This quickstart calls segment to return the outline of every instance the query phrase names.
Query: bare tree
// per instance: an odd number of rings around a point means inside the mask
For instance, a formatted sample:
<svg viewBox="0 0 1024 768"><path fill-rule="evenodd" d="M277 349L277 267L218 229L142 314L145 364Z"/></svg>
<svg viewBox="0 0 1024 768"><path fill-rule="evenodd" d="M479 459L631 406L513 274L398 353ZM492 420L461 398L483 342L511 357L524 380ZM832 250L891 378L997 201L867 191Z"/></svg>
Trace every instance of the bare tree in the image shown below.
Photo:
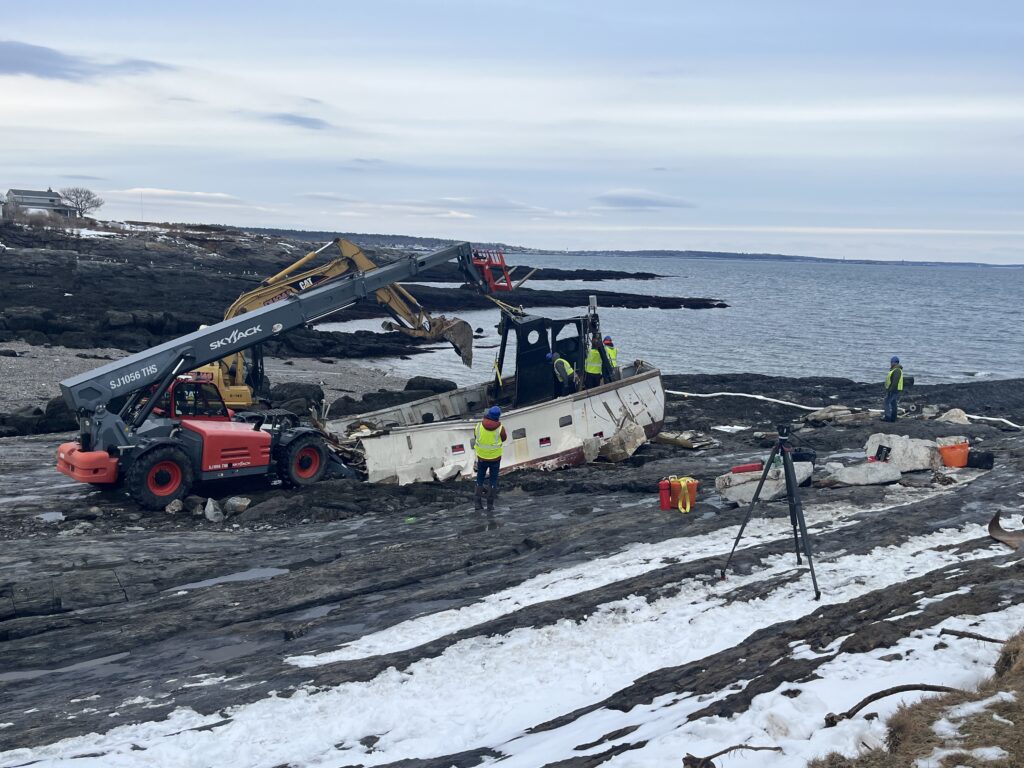
<svg viewBox="0 0 1024 768"><path fill-rule="evenodd" d="M89 189L82 187L68 187L60 190L60 194L68 206L73 209L78 217L83 217L93 211L98 210L106 202Z"/></svg>

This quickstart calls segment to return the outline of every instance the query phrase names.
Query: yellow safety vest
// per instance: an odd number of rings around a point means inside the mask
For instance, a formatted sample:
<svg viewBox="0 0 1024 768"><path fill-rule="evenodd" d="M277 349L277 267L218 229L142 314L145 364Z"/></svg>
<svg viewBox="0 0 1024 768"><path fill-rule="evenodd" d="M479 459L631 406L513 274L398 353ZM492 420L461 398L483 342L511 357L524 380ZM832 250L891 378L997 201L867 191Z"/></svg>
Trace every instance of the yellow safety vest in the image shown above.
<svg viewBox="0 0 1024 768"><path fill-rule="evenodd" d="M602 359L599 350L595 348L591 348L588 353L585 362L585 371L589 374L596 374L600 375L602 372Z"/></svg>
<svg viewBox="0 0 1024 768"><path fill-rule="evenodd" d="M494 430L489 430L484 427L482 421L476 425L475 432L475 451L478 458L482 460L491 461L501 458L503 448L500 435L501 430L501 426Z"/></svg>
<svg viewBox="0 0 1024 768"><path fill-rule="evenodd" d="M606 345L605 350L606 354L608 357L610 365L614 368L617 367L617 350L615 347L607 346Z"/></svg>
<svg viewBox="0 0 1024 768"><path fill-rule="evenodd" d="M902 367L898 366L890 369L886 377L885 384L887 392L890 389L892 377L894 373L898 373L897 391L903 391L903 374Z"/></svg>
<svg viewBox="0 0 1024 768"><path fill-rule="evenodd" d="M560 381L567 381L573 376L574 370L567 360L563 358L557 358L554 363L556 375ZM561 375L559 375L559 371L561 368Z"/></svg>

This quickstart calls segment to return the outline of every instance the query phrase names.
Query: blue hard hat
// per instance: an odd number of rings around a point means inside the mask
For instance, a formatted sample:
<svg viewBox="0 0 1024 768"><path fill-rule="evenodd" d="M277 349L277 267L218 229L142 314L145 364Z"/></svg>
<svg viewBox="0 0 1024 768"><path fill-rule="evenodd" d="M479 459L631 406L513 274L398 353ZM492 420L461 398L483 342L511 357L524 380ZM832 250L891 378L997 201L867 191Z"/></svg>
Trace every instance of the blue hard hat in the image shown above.
<svg viewBox="0 0 1024 768"><path fill-rule="evenodd" d="M493 420L498 420L501 416L501 409L497 406L491 406L486 413L486 417Z"/></svg>
<svg viewBox="0 0 1024 768"><path fill-rule="evenodd" d="M612 341L612 337L608 336L605 336L603 340L603 341L607 342L611 342Z"/></svg>
<svg viewBox="0 0 1024 768"><path fill-rule="evenodd" d="M550 361L554 359L554 353L547 353L546 356L546 360Z"/></svg>
<svg viewBox="0 0 1024 768"><path fill-rule="evenodd" d="M900 360L898 356L893 356L891 359L891 364L897 364L901 361Z"/></svg>

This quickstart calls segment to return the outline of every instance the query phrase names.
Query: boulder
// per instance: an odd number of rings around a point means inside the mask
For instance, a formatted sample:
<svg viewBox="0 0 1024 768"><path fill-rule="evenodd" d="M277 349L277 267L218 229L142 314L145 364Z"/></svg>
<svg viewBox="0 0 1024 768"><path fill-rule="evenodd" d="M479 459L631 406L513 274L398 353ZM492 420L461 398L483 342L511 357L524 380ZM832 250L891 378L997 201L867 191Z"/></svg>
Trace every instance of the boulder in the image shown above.
<svg viewBox="0 0 1024 768"><path fill-rule="evenodd" d="M270 391L270 399L274 404L283 403L299 399L304 399L314 403L322 403L324 399L324 391L319 385L299 382L285 382L273 386Z"/></svg>
<svg viewBox="0 0 1024 768"><path fill-rule="evenodd" d="M45 333L34 330L23 330L15 332L16 337L28 344L36 346L40 346L49 343L49 338Z"/></svg>
<svg viewBox="0 0 1024 768"><path fill-rule="evenodd" d="M182 499L176 499L171 502L165 507L165 512L169 514L176 514L184 509L184 505Z"/></svg>
<svg viewBox="0 0 1024 768"><path fill-rule="evenodd" d="M185 511L194 517L202 517L204 508L206 507L206 499L202 496L192 496L190 495L185 497Z"/></svg>
<svg viewBox="0 0 1024 768"><path fill-rule="evenodd" d="M251 499L244 497L233 496L226 499L223 503L223 511L228 515L234 515L245 511L251 504Z"/></svg>
<svg viewBox="0 0 1024 768"><path fill-rule="evenodd" d="M936 418L937 421L945 422L964 425L970 424L970 420L967 418L967 414L961 409L957 408L952 408Z"/></svg>
<svg viewBox="0 0 1024 768"><path fill-rule="evenodd" d="M128 312L113 310L108 310L105 315L103 325L108 328L129 328L133 326L135 321L133 315Z"/></svg>
<svg viewBox="0 0 1024 768"><path fill-rule="evenodd" d="M208 498L204 510L204 515L207 520L216 523L220 523L224 521L224 513L217 501L212 498Z"/></svg>
<svg viewBox="0 0 1024 768"><path fill-rule="evenodd" d="M874 456L879 445L885 445L892 449L886 463L898 467L900 472L920 471L939 468L941 464L936 441L911 438L907 436L877 433L870 436L865 447L865 455Z"/></svg>
<svg viewBox="0 0 1024 768"><path fill-rule="evenodd" d="M295 414L300 417L308 417L311 408L316 408L317 404L305 398L298 398L281 402L275 406L278 408Z"/></svg>
<svg viewBox="0 0 1024 768"><path fill-rule="evenodd" d="M851 486L872 485L881 485L899 482L902 476L900 469L891 462L866 462L844 467L832 473L831 479L839 484Z"/></svg>
<svg viewBox="0 0 1024 768"><path fill-rule="evenodd" d="M297 507L301 507L292 496L282 495L265 500L249 507L235 517L232 521L242 524L248 524L263 521L269 518L288 513Z"/></svg>
<svg viewBox="0 0 1024 768"><path fill-rule="evenodd" d="M33 307L12 307L5 310L4 314L7 328L14 331L35 331L45 333L50 331L53 314L52 310Z"/></svg>
<svg viewBox="0 0 1024 768"><path fill-rule="evenodd" d="M715 485L720 495L727 500L742 504L751 502L762 473L762 471L739 473L727 473L716 478ZM783 466L770 469L759 498L765 501L784 497L786 493L786 486ZM813 472L813 465L809 462L794 462L794 471L797 483L802 483L809 479Z"/></svg>
<svg viewBox="0 0 1024 768"><path fill-rule="evenodd" d="M0 349L0 357L19 357L18 353L14 350L10 349Z"/></svg>
<svg viewBox="0 0 1024 768"><path fill-rule="evenodd" d="M97 346L97 338L88 333L77 331L68 331L60 334L55 338L55 343L68 348L85 349L92 348Z"/></svg>
<svg viewBox="0 0 1024 768"><path fill-rule="evenodd" d="M37 427L37 432L59 432L75 430L79 427L78 419L68 406L62 396L57 396L46 403L43 417Z"/></svg>
<svg viewBox="0 0 1024 768"><path fill-rule="evenodd" d="M449 380L424 376L413 376L405 384L404 390L421 390L428 391L438 394L455 390L458 388L456 383Z"/></svg>

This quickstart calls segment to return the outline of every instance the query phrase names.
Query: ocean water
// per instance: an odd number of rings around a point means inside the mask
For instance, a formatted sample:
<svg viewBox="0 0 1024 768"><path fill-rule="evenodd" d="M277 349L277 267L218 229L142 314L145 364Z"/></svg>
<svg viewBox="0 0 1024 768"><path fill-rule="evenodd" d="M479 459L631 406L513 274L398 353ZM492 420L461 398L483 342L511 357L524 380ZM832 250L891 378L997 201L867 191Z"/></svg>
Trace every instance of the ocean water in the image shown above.
<svg viewBox="0 0 1024 768"><path fill-rule="evenodd" d="M1024 376L1024 345L1020 337L1024 315L1024 268L913 266L895 264L809 263L710 260L669 257L626 257L609 255L517 254L506 257L509 264L526 263L543 269L527 285L538 288L578 288L670 296L713 297L730 304L728 309L698 310L625 309L599 306L603 332L614 337L621 359L644 358L668 373L751 372L791 376L830 375L862 381L881 381L894 354L902 359L906 373L922 384ZM465 384L487 378L496 352L498 311L459 313L476 328L482 326L486 335L476 343L473 370L465 369L449 346L439 345L433 353L403 359L376 358L372 364L395 374L444 376ZM651 281L625 280L590 282L544 281L543 266L653 272L665 276ZM380 329L379 320L321 324L324 330ZM533 310L538 314L564 318L585 312L582 307Z"/></svg>

